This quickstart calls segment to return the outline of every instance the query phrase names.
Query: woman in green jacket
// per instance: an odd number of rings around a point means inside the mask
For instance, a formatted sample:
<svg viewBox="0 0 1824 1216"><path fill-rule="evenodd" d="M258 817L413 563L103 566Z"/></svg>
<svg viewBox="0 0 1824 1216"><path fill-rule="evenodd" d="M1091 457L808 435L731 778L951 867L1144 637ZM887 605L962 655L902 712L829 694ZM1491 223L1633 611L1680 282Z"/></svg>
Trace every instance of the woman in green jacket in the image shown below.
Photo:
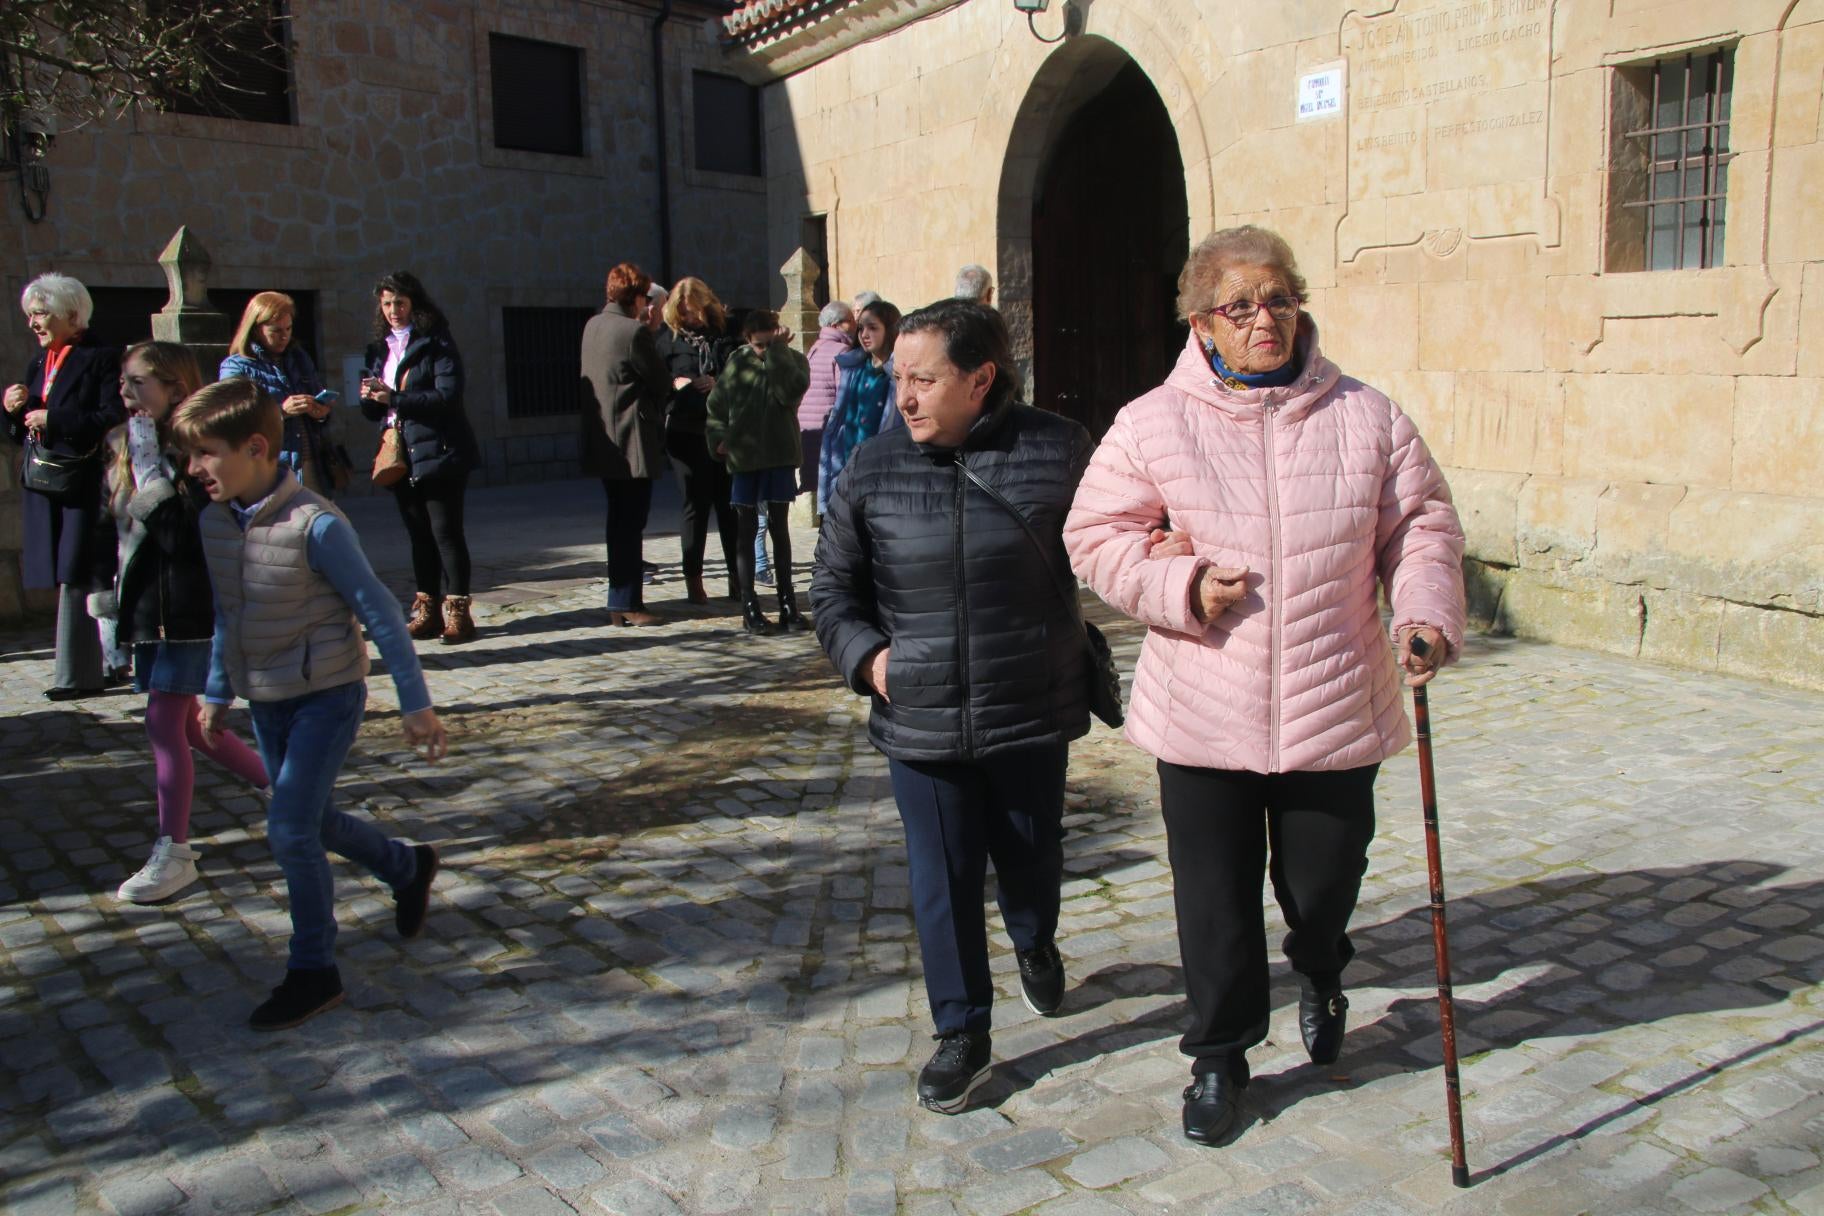
<svg viewBox="0 0 1824 1216"><path fill-rule="evenodd" d="M810 626L796 605L792 584L792 560L787 507L796 493L796 472L801 454L795 411L810 382L807 358L786 343L775 312L755 309L742 325L745 344L729 357L707 402L706 440L713 454L725 463L732 478L731 502L736 512L738 536L734 554L743 607L744 626L750 634L771 634L774 627L760 608L755 588L755 545L759 505L768 504L769 531L773 542L781 630L804 631Z"/></svg>

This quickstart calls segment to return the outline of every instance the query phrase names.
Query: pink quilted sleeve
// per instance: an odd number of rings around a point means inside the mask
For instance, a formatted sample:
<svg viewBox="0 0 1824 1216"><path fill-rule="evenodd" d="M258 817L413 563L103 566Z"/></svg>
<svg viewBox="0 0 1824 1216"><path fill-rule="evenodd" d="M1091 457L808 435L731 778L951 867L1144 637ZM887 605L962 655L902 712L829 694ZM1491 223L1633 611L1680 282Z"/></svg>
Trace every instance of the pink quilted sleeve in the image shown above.
<svg viewBox="0 0 1824 1216"><path fill-rule="evenodd" d="M1134 440L1131 410L1122 412L1098 447L1078 487L1062 536L1074 570L1105 602L1126 615L1151 626L1199 635L1207 628L1191 612L1189 591L1208 559L1192 556L1152 559L1147 556L1150 531L1161 526L1167 515L1161 494L1139 454Z"/></svg>
<svg viewBox="0 0 1824 1216"><path fill-rule="evenodd" d="M1442 631L1448 643L1448 662L1461 652L1466 613L1462 567L1465 539L1445 478L1413 422L1391 402L1387 403L1392 423L1392 449L1382 490L1377 528L1377 565L1392 608L1392 628L1395 633L1404 626L1429 626Z"/></svg>

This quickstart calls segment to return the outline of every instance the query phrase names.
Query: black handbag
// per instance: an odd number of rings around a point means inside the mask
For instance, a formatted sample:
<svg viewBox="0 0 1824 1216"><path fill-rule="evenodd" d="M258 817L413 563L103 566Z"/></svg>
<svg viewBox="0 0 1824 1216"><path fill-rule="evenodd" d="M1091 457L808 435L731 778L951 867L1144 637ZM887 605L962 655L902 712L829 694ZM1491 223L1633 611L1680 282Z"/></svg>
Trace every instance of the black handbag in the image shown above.
<svg viewBox="0 0 1824 1216"><path fill-rule="evenodd" d="M1082 627L1085 646L1085 686L1089 707L1094 716L1110 727L1119 728L1124 722L1120 677L1108 640L1096 626L1082 619L1080 605L1075 593L1058 580L1054 567L1052 585L1065 603L1067 614ZM997 490L959 459L957 465L964 475L1016 520L1046 566L1052 568L1050 556L1026 517ZM1073 589L1076 581L1073 575L1070 582Z"/></svg>
<svg viewBox="0 0 1824 1216"><path fill-rule="evenodd" d="M79 506L92 486L96 465L94 452L80 456L66 456L45 448L33 434L28 433L25 445L25 457L22 475L22 486L65 506Z"/></svg>

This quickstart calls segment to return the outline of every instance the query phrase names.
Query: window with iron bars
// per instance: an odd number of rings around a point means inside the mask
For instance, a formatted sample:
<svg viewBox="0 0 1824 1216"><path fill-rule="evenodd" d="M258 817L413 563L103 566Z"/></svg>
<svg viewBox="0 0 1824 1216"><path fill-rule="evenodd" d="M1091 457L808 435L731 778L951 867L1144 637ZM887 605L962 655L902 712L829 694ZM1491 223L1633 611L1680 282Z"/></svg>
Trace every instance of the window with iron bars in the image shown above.
<svg viewBox="0 0 1824 1216"><path fill-rule="evenodd" d="M1615 69L1613 81L1606 270L1615 271L1707 268L1723 264L1726 211L1734 48L1722 47Z"/></svg>
<svg viewBox="0 0 1824 1216"><path fill-rule="evenodd" d="M578 416L582 407L580 346L583 330L595 310L570 307L508 307L503 309L503 350L509 419Z"/></svg>

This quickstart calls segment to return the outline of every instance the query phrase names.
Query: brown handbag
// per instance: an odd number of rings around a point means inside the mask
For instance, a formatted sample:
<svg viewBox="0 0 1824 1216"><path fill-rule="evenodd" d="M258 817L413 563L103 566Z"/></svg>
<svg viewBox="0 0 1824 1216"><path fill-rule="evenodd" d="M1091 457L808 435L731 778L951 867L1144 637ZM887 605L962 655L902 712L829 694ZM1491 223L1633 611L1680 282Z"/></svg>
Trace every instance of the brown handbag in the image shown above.
<svg viewBox="0 0 1824 1216"><path fill-rule="evenodd" d="M395 426L388 426L383 431L371 472L372 483L379 488L390 487L406 477L409 471L409 463L399 431Z"/></svg>

